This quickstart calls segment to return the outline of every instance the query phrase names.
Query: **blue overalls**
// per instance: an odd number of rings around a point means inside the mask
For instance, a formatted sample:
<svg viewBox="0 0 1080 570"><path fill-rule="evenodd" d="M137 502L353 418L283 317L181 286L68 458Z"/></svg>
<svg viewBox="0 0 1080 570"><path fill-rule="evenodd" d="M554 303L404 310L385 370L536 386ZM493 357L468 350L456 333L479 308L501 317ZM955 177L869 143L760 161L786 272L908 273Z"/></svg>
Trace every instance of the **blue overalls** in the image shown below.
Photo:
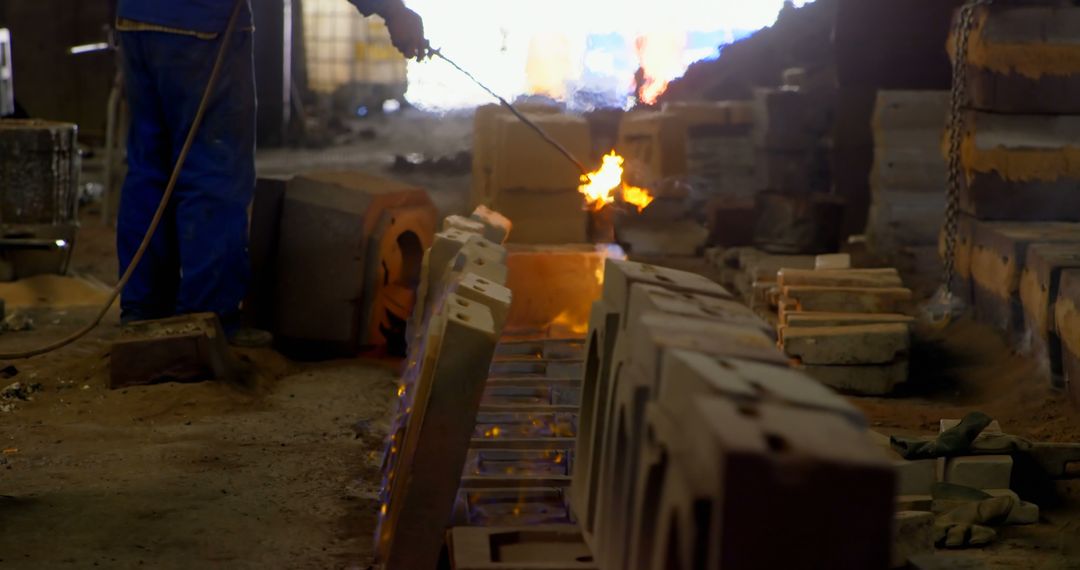
<svg viewBox="0 0 1080 570"><path fill-rule="evenodd" d="M253 195L256 109L251 14L246 0L226 53L220 75L162 222L121 297L122 320L126 322L203 311L218 313L228 330L235 328L249 277L247 243L248 207ZM235 0L120 0L117 10L131 124L128 142L128 172L123 188L118 217L117 244L121 272L129 266L160 201L207 84Z"/></svg>

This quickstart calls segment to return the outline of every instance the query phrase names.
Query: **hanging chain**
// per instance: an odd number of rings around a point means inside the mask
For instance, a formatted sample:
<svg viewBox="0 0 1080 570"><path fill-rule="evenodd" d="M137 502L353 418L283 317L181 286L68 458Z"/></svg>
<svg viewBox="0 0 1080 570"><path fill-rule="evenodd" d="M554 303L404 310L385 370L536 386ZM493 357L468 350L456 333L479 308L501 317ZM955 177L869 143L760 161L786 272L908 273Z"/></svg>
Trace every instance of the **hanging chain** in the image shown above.
<svg viewBox="0 0 1080 570"><path fill-rule="evenodd" d="M963 173L961 161L961 140L964 135L965 119L963 108L967 102L967 54L970 35L974 25L974 14L977 7L990 4L993 0L975 0L964 5L960 8L955 37L950 106L946 129L948 140L948 150L947 163L948 170L947 191L947 202L945 216L944 270L942 287L949 297L953 297L955 278L955 254L960 208L961 177Z"/></svg>

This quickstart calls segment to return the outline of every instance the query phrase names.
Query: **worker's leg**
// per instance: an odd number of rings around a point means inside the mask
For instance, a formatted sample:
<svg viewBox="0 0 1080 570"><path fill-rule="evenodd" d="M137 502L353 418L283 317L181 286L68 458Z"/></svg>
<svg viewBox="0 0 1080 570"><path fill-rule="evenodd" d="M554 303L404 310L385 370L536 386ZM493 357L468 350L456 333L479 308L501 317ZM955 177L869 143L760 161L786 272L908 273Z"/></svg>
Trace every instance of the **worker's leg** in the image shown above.
<svg viewBox="0 0 1080 570"><path fill-rule="evenodd" d="M176 308L179 313L210 311L220 314L227 329L235 326L240 304L245 294L249 271L247 250L248 208L254 191L255 97L252 32L238 30L230 40L218 82L211 96L202 122L181 173L175 194L176 222L181 265L181 282ZM196 113L222 39L207 41L175 35L175 50L162 59L170 62L170 73L162 73L158 89L166 95L166 114L173 129L173 147L178 152Z"/></svg>
<svg viewBox="0 0 1080 570"><path fill-rule="evenodd" d="M144 32L122 32L121 38L125 76L125 87L131 118L128 140L128 172L123 186L117 221L117 247L121 273L128 267L143 238L163 194L171 168L172 142L163 111L161 98L156 81L155 61L151 59L152 46L148 45L155 35ZM172 214L165 217L121 296L122 318L126 321L165 317L171 315L175 309L180 272L179 259Z"/></svg>

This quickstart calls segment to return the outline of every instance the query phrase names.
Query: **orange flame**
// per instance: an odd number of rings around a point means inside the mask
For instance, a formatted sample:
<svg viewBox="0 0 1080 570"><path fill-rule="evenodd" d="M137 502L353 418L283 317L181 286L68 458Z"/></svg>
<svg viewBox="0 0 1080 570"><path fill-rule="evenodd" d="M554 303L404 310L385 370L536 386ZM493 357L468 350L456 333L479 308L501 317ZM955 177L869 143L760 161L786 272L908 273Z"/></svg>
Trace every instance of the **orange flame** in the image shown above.
<svg viewBox="0 0 1080 570"><path fill-rule="evenodd" d="M686 43L685 34L673 33L653 33L637 38L635 45L640 68L636 77L636 93L640 102L650 105L656 104L660 97L666 90L671 79L680 75L684 69L683 54Z"/></svg>
<svg viewBox="0 0 1080 570"><path fill-rule="evenodd" d="M628 185L623 180L624 171L623 166L625 160L614 151L604 156L600 169L581 177L581 184L578 189L585 197L587 202L596 212L615 201L617 191L621 196L623 201L636 207L640 213L653 201L653 197L644 189Z"/></svg>

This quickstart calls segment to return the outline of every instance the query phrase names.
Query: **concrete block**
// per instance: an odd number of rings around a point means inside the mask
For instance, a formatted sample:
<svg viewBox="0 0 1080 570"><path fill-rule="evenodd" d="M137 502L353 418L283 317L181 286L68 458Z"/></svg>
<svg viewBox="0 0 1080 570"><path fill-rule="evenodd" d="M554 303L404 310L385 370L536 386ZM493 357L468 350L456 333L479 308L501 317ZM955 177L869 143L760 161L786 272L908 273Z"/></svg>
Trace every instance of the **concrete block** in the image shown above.
<svg viewBox="0 0 1080 570"><path fill-rule="evenodd" d="M854 365L887 364L906 356L910 347L910 333L908 325L896 324L873 324L836 327L800 327L784 329L780 342L786 354L808 365Z"/></svg>
<svg viewBox="0 0 1080 570"><path fill-rule="evenodd" d="M868 432L871 442L881 448L892 464L897 476L897 483L896 492L898 497L926 497L925 509L902 506L898 506L898 510L929 510L930 506L929 500L933 485L938 481L938 463L936 459L916 460L912 461L906 460L893 450L888 436L872 430ZM909 502L915 502L920 499L908 499Z"/></svg>
<svg viewBox="0 0 1080 570"><path fill-rule="evenodd" d="M1023 317L1019 296L1020 277L1027 260L1027 254L1030 246L1037 243L1048 244L1067 244L1080 242L1080 224L1062 223L982 222L975 225L971 258L971 271L975 301L976 317L1005 331L1015 332L1021 329Z"/></svg>
<svg viewBox="0 0 1080 570"><path fill-rule="evenodd" d="M1061 272L1058 293L1054 307L1054 332L1059 341L1060 352L1057 356L1061 366L1065 388L1074 402L1080 402L1080 269L1066 269Z"/></svg>
<svg viewBox="0 0 1080 570"><path fill-rule="evenodd" d="M113 389L166 382L193 382L216 379L230 381L236 380L236 369L223 331L216 315L209 312L157 320L143 321L124 326L118 339L113 342L110 352L110 366L109 387Z"/></svg>
<svg viewBox="0 0 1080 570"><path fill-rule="evenodd" d="M628 310L631 284L644 283L656 285L675 291L692 293L721 298L731 298L731 294L718 284L703 276L696 274L653 265L621 260L612 260L604 265L603 290L603 297L608 304L617 308L624 316ZM622 326L626 326L625 321Z"/></svg>
<svg viewBox="0 0 1080 570"><path fill-rule="evenodd" d="M644 313L654 312L719 321L727 324L759 329L773 336L773 329L743 304L730 299L685 292L673 291L660 286L643 283L635 283L631 287L629 306L626 316L629 323L638 322Z"/></svg>
<svg viewBox="0 0 1080 570"><path fill-rule="evenodd" d="M515 117L501 114L496 120L494 127L497 133L492 164L492 178L495 189L495 204L500 201L499 194L506 190L521 189L562 192L568 189L576 189L581 174L576 167L527 125ZM552 138L561 144L575 156L588 157L591 151L591 137L588 124L582 117L565 114L549 114L533 114L529 117ZM518 223L517 217L499 207L494 209L504 212L514 223Z"/></svg>
<svg viewBox="0 0 1080 570"><path fill-rule="evenodd" d="M478 205L469 219L479 222L483 225L483 233L484 237L493 242L500 245L504 244L507 240L512 230L513 225L510 219L500 213L489 208L483 205Z"/></svg>
<svg viewBox="0 0 1080 570"><path fill-rule="evenodd" d="M824 312L878 313L906 313L912 301L912 292L905 288L870 288L848 287L796 286L788 286L783 289L783 297L794 302L800 311Z"/></svg>
<svg viewBox="0 0 1080 570"><path fill-rule="evenodd" d="M471 206L490 204L497 192L493 177L495 169L494 163L498 153L499 139L498 118L512 116L510 112L499 104L491 104L478 107L474 116L473 139L473 152ZM557 105L526 103L517 105L518 109L531 115L540 114L556 114L562 111Z"/></svg>
<svg viewBox="0 0 1080 570"><path fill-rule="evenodd" d="M779 270L776 275L776 281L781 286L815 286L838 287L891 288L896 288L904 286L896 268L872 269L825 269L809 270L785 268Z"/></svg>
<svg viewBox="0 0 1080 570"><path fill-rule="evenodd" d="M481 222L459 215L452 215L444 218L443 222L442 231L453 230L458 230L469 233L480 235L484 235L485 226Z"/></svg>
<svg viewBox="0 0 1080 570"><path fill-rule="evenodd" d="M413 271L420 266L421 252L430 247L437 224L437 213L424 189L360 172L330 172L305 173L290 180L283 200L278 251L276 317L276 337L288 343L315 345L324 350L350 355L362 346L371 330L372 303L379 295L365 288L367 283L377 282L384 263ZM398 223L398 213L408 214L409 224Z"/></svg>
<svg viewBox="0 0 1080 570"><path fill-rule="evenodd" d="M558 191L543 191L515 188L500 191L492 203L494 208L513 221L513 230L510 239L513 243L530 244L553 244L584 243L588 241L587 233L589 216L583 196L576 190L576 182Z"/></svg>
<svg viewBox="0 0 1080 570"><path fill-rule="evenodd" d="M882 365L852 366L804 366L798 367L812 377L825 385L844 393L867 396L880 396L887 395L893 392L897 386L907 381L908 377L908 362L904 360L899 360L890 364Z"/></svg>
<svg viewBox="0 0 1080 570"><path fill-rule="evenodd" d="M893 514L893 473L877 449L840 417L765 404L749 409L722 398L702 398L689 410L667 410L657 403L645 406L654 446L663 449L667 464L643 466L642 484L635 493L647 496L650 489L660 488L659 501L641 501L633 520L642 528L625 543L637 550L629 556L653 560L648 568L708 567L713 568L795 568L809 560L828 568L867 568L887 566ZM752 484L775 505L784 505L782 513L828 512L832 515L807 526L803 517L771 516L769 525L738 525L760 513L759 494L746 494L738 490ZM694 520L694 502L709 501L708 530ZM704 560L694 554L694 536L710 536ZM856 536L851 549L835 550L832 536ZM794 538L788 548L774 548L776 535Z"/></svg>
<svg viewBox="0 0 1080 570"><path fill-rule="evenodd" d="M877 94L875 109L872 121L876 140L879 136L914 131L935 130L938 134L931 144L940 149L940 136L945 127L950 100L949 91L880 90Z"/></svg>
<svg viewBox="0 0 1080 570"><path fill-rule="evenodd" d="M505 249L485 239L478 235L474 235L459 251L447 268L443 278L438 281L439 284L444 284L452 273L464 274L473 273L490 281L501 284L507 283L508 270L505 263L507 253Z"/></svg>
<svg viewBox="0 0 1080 570"><path fill-rule="evenodd" d="M1039 348L1031 350L1034 356L1043 360L1045 369L1060 377L1062 373L1060 339L1056 333L1055 316L1055 304L1058 298L1062 271L1074 268L1080 269L1080 243L1075 244L1033 244L1028 250L1025 265L1020 278L1019 295L1024 314L1025 331L1030 335L1032 343Z"/></svg>
<svg viewBox="0 0 1080 570"><path fill-rule="evenodd" d="M384 492L376 537L376 551L380 562L391 568L432 568L436 565L443 542L446 524L450 520L479 406L498 336L490 311L482 303L459 304L460 297L451 294L435 322L439 332L425 348L420 377L410 394L412 403L400 431L395 431L384 465Z"/></svg>
<svg viewBox="0 0 1080 570"><path fill-rule="evenodd" d="M661 112L639 111L624 114L620 123L616 149L619 154L625 158L625 181L634 185L648 187L665 178L686 174L686 132L682 122L675 113Z"/></svg>
<svg viewBox="0 0 1080 570"><path fill-rule="evenodd" d="M823 254L815 256L815 270L846 270L851 269L851 258L850 254L844 253L837 253L835 254Z"/></svg>
<svg viewBox="0 0 1080 570"><path fill-rule="evenodd" d="M875 155L870 177L871 187L878 191L894 191L915 194L944 195L947 184L947 168L941 149L943 129L921 133L912 133L906 136L917 139L911 142L920 145L906 147L888 146L888 144L903 144L904 137L887 137L884 141L875 140Z"/></svg>
<svg viewBox="0 0 1080 570"><path fill-rule="evenodd" d="M661 374L658 380L658 399L671 409L679 409L691 405L693 400L703 395L719 395L737 402L754 402L765 401L835 414L847 418L855 427L865 427L866 420L862 412L847 400L804 374L789 368L723 356L716 356L674 348L665 355Z"/></svg>
<svg viewBox="0 0 1080 570"><path fill-rule="evenodd" d="M946 462L944 481L950 483L981 489L1001 489L1009 487L1013 463L1012 457L1007 455L987 455L950 458Z"/></svg>
<svg viewBox="0 0 1080 570"><path fill-rule="evenodd" d="M804 150L813 147L826 129L823 119L809 102L809 98L804 92L767 89L759 89L754 92L753 107L754 118L753 137L755 144L758 148L779 150Z"/></svg>
<svg viewBox="0 0 1080 570"><path fill-rule="evenodd" d="M449 548L454 570L522 570L526 568L538 570L594 570L598 568L592 561L591 553L575 525L540 525L524 527L455 527L449 533Z"/></svg>
<svg viewBox="0 0 1080 570"><path fill-rule="evenodd" d="M645 313L636 324L632 334L621 335L615 350L614 362L631 362L642 367L650 376L658 377L661 371L661 353L674 348L681 348L709 354L786 366L788 361L776 348L775 341L758 329L731 325L715 321L711 321L660 313Z"/></svg>
<svg viewBox="0 0 1080 570"><path fill-rule="evenodd" d="M914 321L913 317L905 315L885 313L843 313L821 312L792 312L787 315L784 324L788 327L838 327L883 324L901 324L911 326Z"/></svg>
<svg viewBox="0 0 1080 570"><path fill-rule="evenodd" d="M902 568L908 566L908 559L913 556L934 551L933 528L935 518L933 513L916 511L900 511L895 514L892 548L891 568Z"/></svg>
<svg viewBox="0 0 1080 570"><path fill-rule="evenodd" d="M496 282L473 273L464 273L453 290L458 298L454 301L458 303L473 302L484 304L491 312L495 330L500 331L504 329L512 304L512 293L510 289Z"/></svg>

